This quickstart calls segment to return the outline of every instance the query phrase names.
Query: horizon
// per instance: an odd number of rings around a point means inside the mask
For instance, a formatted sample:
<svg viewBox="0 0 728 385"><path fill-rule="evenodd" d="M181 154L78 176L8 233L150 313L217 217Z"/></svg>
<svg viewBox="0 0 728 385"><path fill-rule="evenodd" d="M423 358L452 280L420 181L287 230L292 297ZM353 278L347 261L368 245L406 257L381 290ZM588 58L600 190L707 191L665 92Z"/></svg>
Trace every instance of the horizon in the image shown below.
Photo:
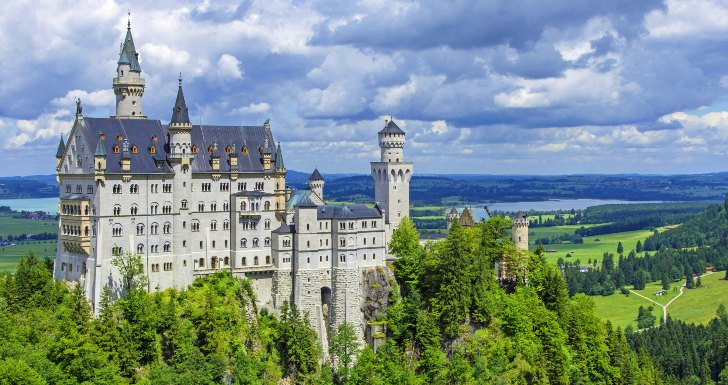
<svg viewBox="0 0 728 385"><path fill-rule="evenodd" d="M578 6L582 2L556 1L546 9L526 4L514 12L508 2L463 2L451 5L409 3L405 1L329 5L315 1L296 1L199 4L162 1L151 6L142 2L120 3L111 0L93 8L81 1L62 6L53 2L0 4L0 36L12 36L0 48L8 59L0 69L0 141L0 162L13 166L0 169L0 176L53 174L58 137L71 131L76 97L81 99L86 115L101 117L113 115L114 99L111 83L128 19L139 52L143 76L147 81L142 113L167 123L181 72L193 123L260 124L269 117L275 139L281 142L287 164L306 171L321 163L323 174L366 173L369 162L378 159L376 133L390 116L407 132L406 159L415 163L415 175L686 175L725 172L728 156L728 42L728 5L717 1L649 1Z"/></svg>

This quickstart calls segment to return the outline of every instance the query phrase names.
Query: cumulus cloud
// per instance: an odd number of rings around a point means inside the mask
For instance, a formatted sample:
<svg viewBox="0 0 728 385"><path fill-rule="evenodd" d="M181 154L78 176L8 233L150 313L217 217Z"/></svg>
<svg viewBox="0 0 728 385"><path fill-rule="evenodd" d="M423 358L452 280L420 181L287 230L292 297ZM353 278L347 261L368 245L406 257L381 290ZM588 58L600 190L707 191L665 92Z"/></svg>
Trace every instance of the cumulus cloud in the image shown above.
<svg viewBox="0 0 728 385"><path fill-rule="evenodd" d="M728 6L718 0L579 1L547 0L422 2L407 0L342 2L281 0L222 1L206 2L160 0L154 3L132 4L132 30L146 80L144 114L166 120L177 89L177 77L181 71L189 110L195 121L223 124L260 124L263 117L270 117L276 139L282 141L291 169L312 169L317 161L331 166L327 171L367 172L367 162L377 157L376 133L391 114L408 135L406 154L424 172L554 173L575 172L679 172L714 171L728 163L728 106L723 102L728 82L728 57L721 54L726 43ZM75 98L82 99L86 116L109 116L115 107L110 79L115 75L118 47L126 32L128 5L112 0L82 0L65 4L43 0L35 3L5 2L0 5L0 80L0 144L5 150L0 162L14 161L22 152L39 154L37 163L27 162L32 173L49 173L58 136L71 130Z"/></svg>

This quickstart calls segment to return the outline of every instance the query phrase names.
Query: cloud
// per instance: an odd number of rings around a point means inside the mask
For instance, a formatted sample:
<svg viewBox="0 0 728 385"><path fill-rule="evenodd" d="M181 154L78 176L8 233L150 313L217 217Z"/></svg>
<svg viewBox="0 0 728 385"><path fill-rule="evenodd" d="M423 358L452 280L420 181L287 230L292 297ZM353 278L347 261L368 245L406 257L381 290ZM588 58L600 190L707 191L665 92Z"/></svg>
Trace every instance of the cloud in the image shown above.
<svg viewBox="0 0 728 385"><path fill-rule="evenodd" d="M240 68L241 63L236 57L229 54L222 54L217 63L217 73L219 77L225 80L234 79L242 79L243 75L242 71Z"/></svg>
<svg viewBox="0 0 728 385"><path fill-rule="evenodd" d="M263 102L259 103L253 103L246 106L235 109L234 112L240 114L249 114L264 113L269 111L271 107L270 104Z"/></svg>

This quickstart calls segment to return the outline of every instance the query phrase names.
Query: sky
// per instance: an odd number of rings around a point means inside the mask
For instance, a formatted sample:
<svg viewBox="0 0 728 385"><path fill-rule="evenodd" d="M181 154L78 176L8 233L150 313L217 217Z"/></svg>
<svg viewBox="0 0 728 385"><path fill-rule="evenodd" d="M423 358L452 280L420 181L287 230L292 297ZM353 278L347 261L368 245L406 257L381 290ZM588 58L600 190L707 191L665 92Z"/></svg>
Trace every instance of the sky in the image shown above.
<svg viewBox="0 0 728 385"><path fill-rule="evenodd" d="M325 1L292 0L120 2L105 0L21 0L0 3L0 175L53 174L59 137L71 131L76 97L81 98L86 116L103 117L114 114L114 97L111 84L129 18L146 83L142 113L166 124L170 118L180 72L193 124L261 125L269 117L275 139L281 142L287 168L307 172L318 166L322 173L369 173L369 162L379 159L376 134L390 117L407 132L405 155L419 174L707 173L728 169L728 2L714 0L573 0L412 1L392 0Z"/></svg>

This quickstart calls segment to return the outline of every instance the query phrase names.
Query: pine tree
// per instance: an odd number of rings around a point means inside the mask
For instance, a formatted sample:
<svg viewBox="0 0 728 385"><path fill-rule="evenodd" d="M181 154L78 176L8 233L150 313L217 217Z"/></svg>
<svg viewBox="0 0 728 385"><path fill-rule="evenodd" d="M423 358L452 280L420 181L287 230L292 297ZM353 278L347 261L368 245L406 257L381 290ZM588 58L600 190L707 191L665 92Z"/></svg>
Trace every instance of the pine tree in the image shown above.
<svg viewBox="0 0 728 385"><path fill-rule="evenodd" d="M355 332L351 324L346 322L338 325L331 339L330 346L331 359L336 359L336 367L335 374L340 383L346 383L349 377L349 372L352 366L353 360L359 352L359 346Z"/></svg>
<svg viewBox="0 0 728 385"><path fill-rule="evenodd" d="M686 282L685 286L687 289L691 289L695 288L695 284L693 276L690 272L686 276Z"/></svg>
<svg viewBox="0 0 728 385"><path fill-rule="evenodd" d="M643 250L643 246L641 240L638 240L637 244L636 245L636 251L637 253L641 253Z"/></svg>
<svg viewBox="0 0 728 385"><path fill-rule="evenodd" d="M622 254L624 251L624 249L621 241L619 241L617 247L617 252L618 254Z"/></svg>

